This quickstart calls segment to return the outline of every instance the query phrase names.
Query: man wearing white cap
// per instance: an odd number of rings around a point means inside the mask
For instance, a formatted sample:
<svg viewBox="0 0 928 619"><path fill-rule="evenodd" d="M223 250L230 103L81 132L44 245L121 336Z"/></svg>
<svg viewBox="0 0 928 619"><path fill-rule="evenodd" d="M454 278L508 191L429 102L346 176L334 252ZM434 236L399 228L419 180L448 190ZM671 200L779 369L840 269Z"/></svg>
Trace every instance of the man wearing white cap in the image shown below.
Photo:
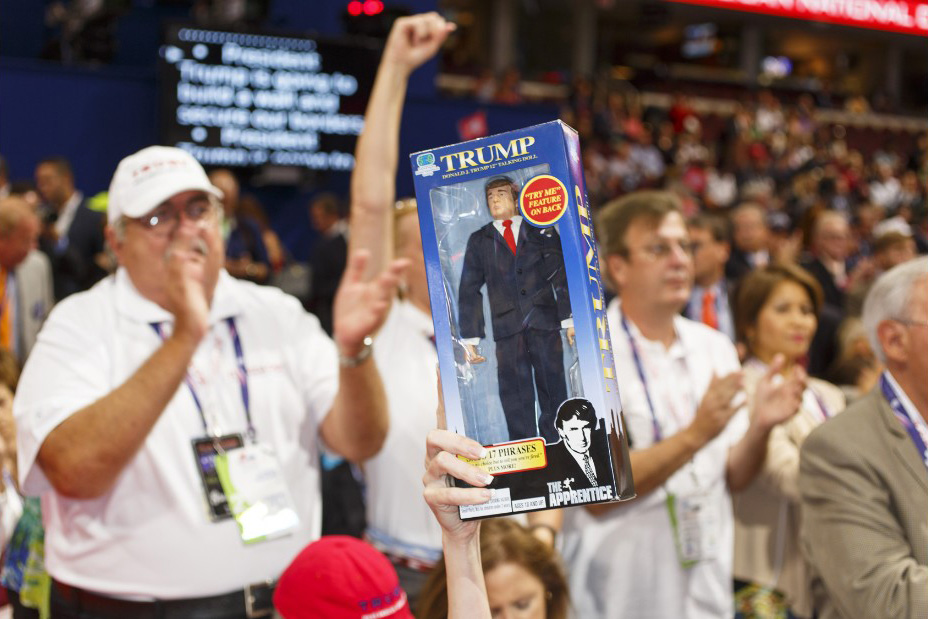
<svg viewBox="0 0 928 619"><path fill-rule="evenodd" d="M121 161L110 186L108 241L120 262L118 271L86 292L70 297L52 312L23 373L15 403L22 488L28 495L42 495L46 529L46 566L52 577L52 613L62 617L252 617L270 615L269 586L301 548L320 535L318 459L320 438L326 447L353 461L372 456L383 442L387 425L383 389L370 356L370 336L382 323L404 262L398 260L375 281L361 283L366 256L352 257L335 304L334 344L296 300L277 290L232 279L223 269L220 194L191 155L175 148L149 147Z"/></svg>

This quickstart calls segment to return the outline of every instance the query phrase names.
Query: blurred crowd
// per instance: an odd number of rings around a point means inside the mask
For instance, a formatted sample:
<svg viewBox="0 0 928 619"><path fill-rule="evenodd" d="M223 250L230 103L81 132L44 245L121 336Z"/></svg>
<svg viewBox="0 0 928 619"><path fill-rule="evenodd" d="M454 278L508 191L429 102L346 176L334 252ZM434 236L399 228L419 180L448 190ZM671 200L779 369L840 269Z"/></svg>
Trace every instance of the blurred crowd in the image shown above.
<svg viewBox="0 0 928 619"><path fill-rule="evenodd" d="M731 115L697 114L687 96L674 94L667 106L643 106L638 92L595 90L590 83L580 80L561 116L581 133L587 189L594 209L613 199L641 189L665 189L678 196L688 217L717 217L713 234L729 248L724 271L727 285L734 286L751 268L771 262L801 263L816 277L825 290L825 315L809 367L813 375L830 376L842 384L855 384L845 373L858 364L847 359L855 349L855 318L859 318L863 297L877 274L928 249L928 134L888 134L870 142L868 151L849 147L845 127L818 121L813 96L804 94L788 104L766 89L745 101L731 101Z"/></svg>
<svg viewBox="0 0 928 619"><path fill-rule="evenodd" d="M561 117L577 129L584 140L586 180L592 204L602 204L609 199L642 188L667 187L679 195L690 215L698 210L724 211L747 200L762 205L779 229L807 231L808 223L820 209L834 209L854 221L900 218L924 235L928 173L928 134L894 133L870 140L866 150L849 146L845 127L819 121L812 95L802 95L793 103L785 103L768 89L740 101L732 101L725 115L697 113L686 95L674 94L666 107L644 106L638 93L616 90L596 93L588 83L579 81Z"/></svg>

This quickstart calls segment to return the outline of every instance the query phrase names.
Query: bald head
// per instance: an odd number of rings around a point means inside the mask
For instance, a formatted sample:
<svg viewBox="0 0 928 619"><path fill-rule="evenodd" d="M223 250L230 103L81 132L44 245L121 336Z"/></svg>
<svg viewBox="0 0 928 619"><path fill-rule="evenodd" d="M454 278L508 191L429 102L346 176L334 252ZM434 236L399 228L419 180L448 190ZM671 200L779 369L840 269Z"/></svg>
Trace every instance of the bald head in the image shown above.
<svg viewBox="0 0 928 619"><path fill-rule="evenodd" d="M27 201L22 197L17 195L15 196L10 196L0 199L0 238L9 236L24 220L30 219L37 219L32 209Z"/></svg>
<svg viewBox="0 0 928 619"><path fill-rule="evenodd" d="M18 196L10 196L0 200L0 266L8 271L16 268L36 245L39 232L39 221L26 200Z"/></svg>

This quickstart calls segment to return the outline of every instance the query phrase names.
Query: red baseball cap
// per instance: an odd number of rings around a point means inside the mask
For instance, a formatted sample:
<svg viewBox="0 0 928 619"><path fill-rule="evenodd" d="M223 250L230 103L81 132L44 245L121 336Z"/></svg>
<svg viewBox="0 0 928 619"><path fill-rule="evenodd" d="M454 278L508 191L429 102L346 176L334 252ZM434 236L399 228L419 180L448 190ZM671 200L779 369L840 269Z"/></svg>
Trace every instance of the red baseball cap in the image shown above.
<svg viewBox="0 0 928 619"><path fill-rule="evenodd" d="M350 536L327 536L307 545L291 563L279 579L273 598L275 608L286 619L307 619L323 617L327 619L413 619L405 592L400 586L395 569L386 557L366 542Z"/></svg>

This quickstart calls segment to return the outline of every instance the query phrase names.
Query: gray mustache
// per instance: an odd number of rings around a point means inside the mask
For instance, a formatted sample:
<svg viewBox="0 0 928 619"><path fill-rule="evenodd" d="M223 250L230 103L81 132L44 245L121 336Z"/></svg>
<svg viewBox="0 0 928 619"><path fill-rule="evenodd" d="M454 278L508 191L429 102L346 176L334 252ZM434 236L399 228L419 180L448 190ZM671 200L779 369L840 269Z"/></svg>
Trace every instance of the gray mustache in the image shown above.
<svg viewBox="0 0 928 619"><path fill-rule="evenodd" d="M198 237L192 240L189 249L204 258L208 256L209 250L207 243L201 238ZM164 255L164 260L169 260L174 249L172 245L166 251Z"/></svg>
<svg viewBox="0 0 928 619"><path fill-rule="evenodd" d="M205 258L208 254L208 247L205 241L201 238L198 237L194 239L193 247L192 245L191 249L195 252L199 254Z"/></svg>

